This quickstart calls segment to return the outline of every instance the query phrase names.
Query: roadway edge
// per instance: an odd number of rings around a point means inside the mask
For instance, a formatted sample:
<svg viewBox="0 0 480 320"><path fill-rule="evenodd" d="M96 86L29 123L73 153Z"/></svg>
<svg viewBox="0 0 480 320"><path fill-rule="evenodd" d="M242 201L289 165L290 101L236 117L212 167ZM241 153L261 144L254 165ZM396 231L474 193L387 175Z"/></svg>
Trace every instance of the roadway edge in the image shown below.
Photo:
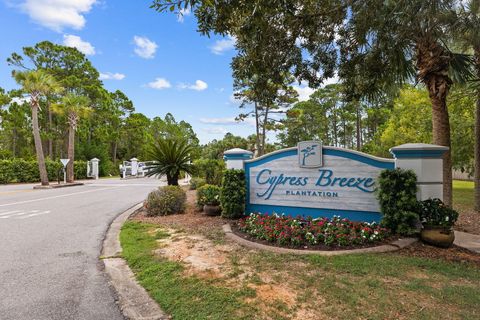
<svg viewBox="0 0 480 320"><path fill-rule="evenodd" d="M127 219L143 206L143 202L141 202L122 213L113 220L108 228L102 247L101 256L106 272L109 277L109 281L118 296L119 306L124 317L131 320L164 320L171 318L163 312L158 305L149 295L143 287L139 285L135 278L134 274L126 262L121 256L122 250L119 238L121 228Z"/></svg>

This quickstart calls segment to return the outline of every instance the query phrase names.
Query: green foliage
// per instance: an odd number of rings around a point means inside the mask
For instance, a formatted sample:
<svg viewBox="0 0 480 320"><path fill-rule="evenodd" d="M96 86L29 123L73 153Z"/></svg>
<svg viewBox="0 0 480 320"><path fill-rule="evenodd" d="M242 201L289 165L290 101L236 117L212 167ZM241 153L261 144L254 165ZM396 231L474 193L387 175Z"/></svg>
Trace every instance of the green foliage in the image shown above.
<svg viewBox="0 0 480 320"><path fill-rule="evenodd" d="M213 159L198 159L193 162L194 176L199 177L205 179L206 183L216 185L221 185L222 182L223 172L225 169L225 163L223 160Z"/></svg>
<svg viewBox="0 0 480 320"><path fill-rule="evenodd" d="M165 175L167 178L168 185L178 185L178 180L180 176L181 172L192 173L192 166L191 166L193 147L184 139L160 139L154 144L153 144L149 154L150 158L153 162L152 164L148 166L148 176L161 176Z"/></svg>
<svg viewBox="0 0 480 320"><path fill-rule="evenodd" d="M163 215L167 215L179 213L183 213L185 209L186 197L186 193L181 187L177 186L165 186L159 188L156 190L151 192L144 203L144 207L146 208L148 215L154 216Z"/></svg>
<svg viewBox="0 0 480 320"><path fill-rule="evenodd" d="M381 211L383 215L381 223L395 233L403 235L412 235L417 231L415 226L419 219L418 213L418 203L416 197L417 188L416 183L416 176L414 172L410 170L397 169L391 170L383 170L378 179L379 186L377 190L377 197L380 203Z"/></svg>
<svg viewBox="0 0 480 320"><path fill-rule="evenodd" d="M200 206L207 205L218 206L220 203L220 197L221 189L219 186L206 184L198 189L197 192L197 205Z"/></svg>
<svg viewBox="0 0 480 320"><path fill-rule="evenodd" d="M197 190L201 187L205 185L206 183L205 179L197 177L192 177L190 181L190 190Z"/></svg>
<svg viewBox="0 0 480 320"><path fill-rule="evenodd" d="M20 159L11 159L9 160L0 160L0 183L4 184L9 183L28 183L40 181L39 176L39 171L37 161ZM62 182L63 178L62 164L58 161L46 160L46 167L49 180L53 182L58 180L59 177ZM74 165L75 179L87 179L87 161L75 161Z"/></svg>
<svg viewBox="0 0 480 320"><path fill-rule="evenodd" d="M454 225L458 218L458 212L448 207L438 198L429 199L419 202L419 216L423 226L444 227L450 228Z"/></svg>
<svg viewBox="0 0 480 320"><path fill-rule="evenodd" d="M237 218L243 215L245 211L246 197L246 190L245 173L243 170L229 169L224 171L224 173L220 198L220 201L222 209L222 216L226 218Z"/></svg>

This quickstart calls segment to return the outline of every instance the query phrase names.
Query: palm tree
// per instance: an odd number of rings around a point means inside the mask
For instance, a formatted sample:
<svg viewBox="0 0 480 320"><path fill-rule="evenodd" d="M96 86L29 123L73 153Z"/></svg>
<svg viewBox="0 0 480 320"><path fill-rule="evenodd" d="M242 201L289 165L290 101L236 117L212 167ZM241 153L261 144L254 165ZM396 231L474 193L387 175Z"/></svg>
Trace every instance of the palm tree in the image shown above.
<svg viewBox="0 0 480 320"><path fill-rule="evenodd" d="M168 185L178 185L178 180L181 172L191 174L193 169L191 164L194 148L190 145L186 139L178 138L176 139L160 139L154 144L152 146L149 152L149 156L154 161L151 165L147 167L148 172L146 176L161 176L166 175Z"/></svg>
<svg viewBox="0 0 480 320"><path fill-rule="evenodd" d="M87 116L92 110L89 106L90 100L86 97L73 94L70 93L64 96L61 103L53 106L54 111L60 114L65 114L67 118L67 122L69 126L68 143L68 150L67 152L69 161L66 170L66 174L67 182L74 182L74 165L75 143L75 132L77 128L79 119Z"/></svg>
<svg viewBox="0 0 480 320"><path fill-rule="evenodd" d="M366 92L373 95L379 92L404 83L421 82L428 90L432 108L433 143L451 148L449 116L446 101L451 86L454 82L463 83L471 77L471 62L468 55L452 52L447 45L452 36L452 26L457 18L455 10L458 0L401 0L397 1L364 1L352 2L352 17L346 25L341 49L343 55L340 73L340 77L347 79L346 83L360 92ZM443 192L444 202L451 207L452 201L452 162L450 148L444 156L443 167L444 187Z"/></svg>
<svg viewBox="0 0 480 320"><path fill-rule="evenodd" d="M480 2L477 0L470 0L468 4L461 6L459 14L460 18L457 25L455 39L458 41L469 51L473 50L475 74L477 81L480 81ZM480 86L476 85L476 97L477 95L475 118L475 131L474 154L474 178L475 188L474 205L476 211L480 212Z"/></svg>
<svg viewBox="0 0 480 320"><path fill-rule="evenodd" d="M40 101L42 97L48 94L60 92L62 89L52 76L42 70L36 70L32 71L13 71L12 75L18 84L22 85L22 90L30 96L30 103L32 115L32 124L35 148L36 150L36 155L39 169L41 184L45 186L49 184L40 134L38 119L38 112L40 108Z"/></svg>

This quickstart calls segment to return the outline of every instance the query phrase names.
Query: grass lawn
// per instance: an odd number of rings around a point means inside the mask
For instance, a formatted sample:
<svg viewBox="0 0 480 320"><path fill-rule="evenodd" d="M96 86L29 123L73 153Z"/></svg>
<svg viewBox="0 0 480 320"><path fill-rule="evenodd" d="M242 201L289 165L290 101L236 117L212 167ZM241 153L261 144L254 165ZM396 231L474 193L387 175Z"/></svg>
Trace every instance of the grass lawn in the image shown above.
<svg viewBox="0 0 480 320"><path fill-rule="evenodd" d="M215 257L220 254L225 257L223 264L225 268L223 272L196 272L187 263L168 258L155 250L162 250L162 241L170 240L170 246L176 251L182 245L181 238L175 238L175 231L171 227L137 221L129 221L123 226L120 237L123 249L123 255L141 283L166 312L176 319L424 319L480 319L480 267L471 263L457 263L436 259L414 257L399 253L360 255L351 255L332 257L283 255L251 250L228 243L221 233L210 230L212 236L210 240L195 239L189 245L193 247L204 241L210 241L210 245L203 255ZM188 236L193 235L191 230L182 230Z"/></svg>
<svg viewBox="0 0 480 320"><path fill-rule="evenodd" d="M453 180L453 201L454 205L459 205L473 208L474 190L474 185L473 181L469 181Z"/></svg>

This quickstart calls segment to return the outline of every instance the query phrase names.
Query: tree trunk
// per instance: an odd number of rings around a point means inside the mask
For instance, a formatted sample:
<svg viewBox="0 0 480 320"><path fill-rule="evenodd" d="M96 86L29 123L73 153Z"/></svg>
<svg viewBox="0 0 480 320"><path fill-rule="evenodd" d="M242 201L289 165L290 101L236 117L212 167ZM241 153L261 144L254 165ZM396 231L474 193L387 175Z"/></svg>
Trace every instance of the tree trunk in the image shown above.
<svg viewBox="0 0 480 320"><path fill-rule="evenodd" d="M418 70L418 75L421 80L427 87L432 106L433 143L439 145L445 146L449 148L443 158L443 200L446 205L452 207L452 170L451 147L451 141L449 117L446 100L452 81L449 77L448 74L451 57L450 53L440 44L432 38L423 38L417 43L416 62Z"/></svg>
<svg viewBox="0 0 480 320"><path fill-rule="evenodd" d="M74 154L75 134L75 128L71 125L69 126L68 141L67 157L71 160L67 163L66 174L67 182L71 183L74 182Z"/></svg>
<svg viewBox="0 0 480 320"><path fill-rule="evenodd" d="M477 89L477 96L475 116L475 130L474 153L474 183L475 187L474 198L474 207L477 212L480 212L480 89ZM478 78L480 78L480 48L475 48L475 60L477 75Z"/></svg>
<svg viewBox="0 0 480 320"><path fill-rule="evenodd" d="M360 151L362 146L361 131L361 121L360 102L358 101L354 102L356 103L356 148L359 152Z"/></svg>
<svg viewBox="0 0 480 320"><path fill-rule="evenodd" d="M50 107L50 102L47 102L48 122L48 154L50 159L54 159L53 154L53 140L52 136L53 118L53 114Z"/></svg>
<svg viewBox="0 0 480 320"><path fill-rule="evenodd" d="M112 159L115 166L117 159L117 154L118 142L119 141L115 140L113 146L112 157L113 155Z"/></svg>
<svg viewBox="0 0 480 320"><path fill-rule="evenodd" d="M178 173L174 175L167 174L167 184L170 185L178 186L179 185L178 182L179 175Z"/></svg>
<svg viewBox="0 0 480 320"><path fill-rule="evenodd" d="M32 122L34 141L37 159L39 169L41 185L45 186L49 185L48 177L42 145L39 128L38 119L38 103L34 102L32 97Z"/></svg>
<svg viewBox="0 0 480 320"><path fill-rule="evenodd" d="M256 156L259 156L260 144L260 135L259 122L258 105L256 101L254 105L255 111L256 130L256 148L255 152Z"/></svg>

